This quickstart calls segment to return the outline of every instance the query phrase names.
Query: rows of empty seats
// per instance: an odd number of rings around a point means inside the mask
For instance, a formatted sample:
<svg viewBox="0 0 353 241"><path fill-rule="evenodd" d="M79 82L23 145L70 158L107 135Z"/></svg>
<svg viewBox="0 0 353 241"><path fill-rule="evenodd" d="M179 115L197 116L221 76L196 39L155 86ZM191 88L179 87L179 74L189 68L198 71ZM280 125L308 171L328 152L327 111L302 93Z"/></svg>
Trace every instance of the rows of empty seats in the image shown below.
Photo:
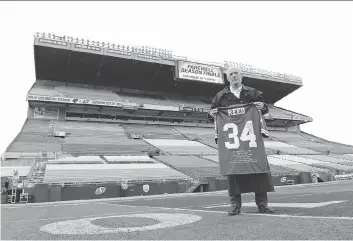
<svg viewBox="0 0 353 241"><path fill-rule="evenodd" d="M205 159L206 159L219 163L219 156L217 155L206 155L204 156L200 156Z"/></svg>
<svg viewBox="0 0 353 241"><path fill-rule="evenodd" d="M49 127L50 121L48 120L29 119L28 119L27 119L25 123L21 132L24 133L33 133L48 134L49 132Z"/></svg>
<svg viewBox="0 0 353 241"><path fill-rule="evenodd" d="M40 81L36 81L34 85L29 92L29 94L33 95L50 96L54 96L54 90L55 86L51 84L41 83Z"/></svg>
<svg viewBox="0 0 353 241"><path fill-rule="evenodd" d="M192 98L184 96L166 96L167 99L180 106L181 107L191 107L208 109L210 108L210 104L206 104L199 100L195 98Z"/></svg>
<svg viewBox="0 0 353 241"><path fill-rule="evenodd" d="M100 100L115 101L128 102L125 99L120 97L115 93L109 90L100 89L94 88L85 88L70 86L57 86L55 90L55 92L67 97L85 99L96 100Z"/></svg>
<svg viewBox="0 0 353 241"><path fill-rule="evenodd" d="M277 131L273 131L272 130L271 135L277 138L290 144L292 144L300 147L309 149L320 152L324 152L331 151L335 153L345 153L347 150L344 148L339 147L335 147L326 143L319 142L318 140L306 137L292 132Z"/></svg>
<svg viewBox="0 0 353 241"><path fill-rule="evenodd" d="M173 155L209 155L218 154L217 150L203 144L195 141L181 140L159 139L145 139L145 141L166 153Z"/></svg>
<svg viewBox="0 0 353 241"><path fill-rule="evenodd" d="M50 152L61 152L62 150L62 145L58 143L45 143L25 142L20 142L14 141L16 142L12 143L7 150L9 152L43 152L41 151Z"/></svg>
<svg viewBox="0 0 353 241"><path fill-rule="evenodd" d="M140 155L147 152L151 149L147 144L140 140L127 140L127 141L115 145L103 144L76 144L70 143L65 145L65 148L63 148L63 151L74 154L79 154L102 155Z"/></svg>
<svg viewBox="0 0 353 241"><path fill-rule="evenodd" d="M156 161L148 156L105 156L106 162L109 164L125 164L142 163L156 163Z"/></svg>
<svg viewBox="0 0 353 241"><path fill-rule="evenodd" d="M341 156L335 157L325 155L302 155L302 157L313 159L320 160L320 161L334 163L344 165L348 165L353 166L353 160L350 160L342 159Z"/></svg>
<svg viewBox="0 0 353 241"><path fill-rule="evenodd" d="M350 161L353 161L353 155L346 154L342 155L332 154L328 156L331 156L335 158L342 159Z"/></svg>
<svg viewBox="0 0 353 241"><path fill-rule="evenodd" d="M317 152L304 148L292 145L287 144L282 142L276 141L265 141L264 143L266 148L268 148L274 150L278 150L285 153L290 154L318 154ZM272 135L272 132L270 132L270 135Z"/></svg>
<svg viewBox="0 0 353 241"><path fill-rule="evenodd" d="M218 146L215 142L215 137L214 130L213 128L193 127L176 127L177 130L182 133L190 139L193 140L198 140L198 141L210 146L215 147L213 148L218 148Z"/></svg>
<svg viewBox="0 0 353 241"><path fill-rule="evenodd" d="M353 170L353 167L351 166L342 165L334 163L321 161L316 159L302 157L298 156L290 155L280 155L278 157L283 159L299 163L301 163L317 167L321 168L332 169L336 169L340 170L349 171Z"/></svg>
<svg viewBox="0 0 353 241"><path fill-rule="evenodd" d="M269 163L271 172L272 175L279 175L292 174L296 174L299 172L293 169L284 167L285 166L281 166L270 164Z"/></svg>
<svg viewBox="0 0 353 241"><path fill-rule="evenodd" d="M147 152L150 148L150 146L142 140L137 140L129 139L125 133L124 129L120 125L112 123L98 123L92 122L84 123L76 121L56 121L54 129L58 131L63 131L67 132L67 136L65 139L66 143L64 151L71 153L100 154L104 155L105 153L109 154L126 155L132 154L135 155L141 154L141 152Z"/></svg>
<svg viewBox="0 0 353 241"><path fill-rule="evenodd" d="M300 132L300 135L308 139L313 142L320 143L324 145L327 145L331 148L328 148L331 154L344 154L353 153L353 147L333 142L328 141L317 137L306 133L304 132Z"/></svg>
<svg viewBox="0 0 353 241"><path fill-rule="evenodd" d="M58 152L62 151L62 144L64 141L55 138L50 135L49 129L50 121L46 120L37 120L27 119L21 131L15 139L14 141L7 149L8 152L26 152L31 153L38 152Z"/></svg>
<svg viewBox="0 0 353 241"><path fill-rule="evenodd" d="M211 161L206 160L196 156L157 156L159 157L154 157L158 160L169 165L186 173L190 173L192 175L201 177L205 177L220 176L219 164L216 163Z"/></svg>
<svg viewBox="0 0 353 241"><path fill-rule="evenodd" d="M48 164L104 164L104 160L101 157L97 156L79 156L77 157L65 157L54 160L48 160Z"/></svg>
<svg viewBox="0 0 353 241"><path fill-rule="evenodd" d="M1 169L1 177L12 177L14 173L15 170L19 171L18 172L18 176L20 177L24 177L28 176L30 171L32 167L33 166L2 166Z"/></svg>
<svg viewBox="0 0 353 241"><path fill-rule="evenodd" d="M291 161L281 158L281 155L277 155L275 156L268 156L268 160L269 164L280 166L281 166L292 169L302 172L315 172L320 173L329 171L327 169L314 167L309 165Z"/></svg>
<svg viewBox="0 0 353 241"><path fill-rule="evenodd" d="M160 180L183 179L190 179L189 177L161 163L157 163L155 164L80 164L64 165L66 164L59 165L49 164L46 166L46 170L44 178L44 183L57 183L80 182L110 181L133 180Z"/></svg>
<svg viewBox="0 0 353 241"><path fill-rule="evenodd" d="M26 142L45 143L64 143L66 142L62 139L53 137L54 136L46 136L42 134L34 134L24 133L20 133L16 139L17 142Z"/></svg>
<svg viewBox="0 0 353 241"><path fill-rule="evenodd" d="M131 136L140 136L141 138L150 139L185 139L185 137L174 129L173 127L160 125L147 125L129 124L126 124L122 125L125 130L125 132L129 134Z"/></svg>
<svg viewBox="0 0 353 241"><path fill-rule="evenodd" d="M156 95L152 95L143 93L131 93L121 92L117 92L117 93L121 99L122 98L134 103L141 104L159 105L164 106L176 106L174 103L166 99L161 96Z"/></svg>
<svg viewBox="0 0 353 241"><path fill-rule="evenodd" d="M11 166L33 166L35 162L35 160L33 159L17 159L13 160L10 160L2 161L1 164L2 167Z"/></svg>

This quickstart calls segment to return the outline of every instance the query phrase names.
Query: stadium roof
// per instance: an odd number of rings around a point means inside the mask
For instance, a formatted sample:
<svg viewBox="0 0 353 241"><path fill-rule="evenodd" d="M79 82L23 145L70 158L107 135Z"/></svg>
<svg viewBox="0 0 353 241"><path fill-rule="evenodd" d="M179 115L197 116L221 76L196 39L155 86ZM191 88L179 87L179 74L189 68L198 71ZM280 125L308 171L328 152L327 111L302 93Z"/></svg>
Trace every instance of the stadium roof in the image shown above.
<svg viewBox="0 0 353 241"><path fill-rule="evenodd" d="M36 71L36 78L41 79L54 80L68 82L78 82L87 84L115 86L145 89L153 89L157 86L162 91L173 91L176 81L178 81L177 70L177 66L180 61L196 62L187 58L173 55L172 51L160 49L152 48L145 46L141 47L118 45L96 41L92 41L64 36L58 36L50 34L41 34L37 33L35 36L34 46ZM219 85L206 83L196 83L205 88L205 95L211 96L222 88L227 82L224 74L226 69L232 65L237 65L242 69L244 76L244 84L258 89L265 93L266 103L274 103L291 93L302 86L302 79L296 76L259 69L245 64L240 64L226 61L222 64L213 62L209 63L197 61L196 64L212 66L221 69L223 76L223 85ZM189 85L193 85L192 81L178 82L184 84L183 89L191 89Z"/></svg>

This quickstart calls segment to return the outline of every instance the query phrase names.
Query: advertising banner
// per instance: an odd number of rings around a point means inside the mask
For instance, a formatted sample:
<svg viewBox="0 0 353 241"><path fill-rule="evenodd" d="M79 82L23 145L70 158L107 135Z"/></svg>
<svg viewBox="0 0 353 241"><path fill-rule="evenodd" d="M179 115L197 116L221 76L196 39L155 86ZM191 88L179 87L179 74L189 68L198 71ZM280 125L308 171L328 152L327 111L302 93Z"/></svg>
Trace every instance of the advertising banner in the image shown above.
<svg viewBox="0 0 353 241"><path fill-rule="evenodd" d="M178 77L179 79L183 79L197 81L211 83L222 84L224 83L223 78L221 67L190 62L182 61L178 61Z"/></svg>
<svg viewBox="0 0 353 241"><path fill-rule="evenodd" d="M27 98L28 101L41 101L50 102L65 103L74 104L95 105L105 106L120 107L136 107L137 109L138 105L135 103L126 103L114 101L97 100L83 99L76 98L62 97L38 96L40 95L28 95Z"/></svg>

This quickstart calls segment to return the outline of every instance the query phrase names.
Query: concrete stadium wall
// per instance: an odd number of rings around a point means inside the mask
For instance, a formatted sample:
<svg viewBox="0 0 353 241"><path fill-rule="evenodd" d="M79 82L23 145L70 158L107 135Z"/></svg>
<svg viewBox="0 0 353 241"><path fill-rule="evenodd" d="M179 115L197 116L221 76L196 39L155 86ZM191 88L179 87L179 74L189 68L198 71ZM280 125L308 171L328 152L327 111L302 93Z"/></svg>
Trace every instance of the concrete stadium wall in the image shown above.
<svg viewBox="0 0 353 241"><path fill-rule="evenodd" d="M184 193L193 184L189 181L171 181L169 182L155 182L133 183L129 183L127 189L123 189L120 184L116 183L98 184L90 184L75 186L71 185L63 186L49 186L45 184L38 185L33 188L25 188L25 192L29 194L30 198L29 202L51 202L60 201L79 200L92 199L111 198L135 196L144 196L161 194ZM100 194L95 194L96 189L101 187L106 188L104 193ZM142 189L145 184L149 185L149 190L146 192Z"/></svg>
<svg viewBox="0 0 353 241"><path fill-rule="evenodd" d="M80 200L91 199L112 198L138 196L146 196L162 194L185 193L188 188L193 185L191 181L183 181L158 182L153 182L129 183L127 189L123 189L120 184L116 183L98 184L89 184L77 186L49 186L44 184L38 185L34 188L26 188L25 192L32 196L31 200L28 202L52 202L59 201ZM273 184L278 187L287 184L280 180L284 177L288 180L293 180L294 184L311 183L311 178L310 173L301 173L298 175L286 175L272 176ZM205 192L227 190L228 187L227 178L212 178L208 178L208 184L203 184L203 191ZM100 194L95 194L95 191L101 187L106 188L104 193ZM148 185L149 189L146 193L143 188L144 185Z"/></svg>

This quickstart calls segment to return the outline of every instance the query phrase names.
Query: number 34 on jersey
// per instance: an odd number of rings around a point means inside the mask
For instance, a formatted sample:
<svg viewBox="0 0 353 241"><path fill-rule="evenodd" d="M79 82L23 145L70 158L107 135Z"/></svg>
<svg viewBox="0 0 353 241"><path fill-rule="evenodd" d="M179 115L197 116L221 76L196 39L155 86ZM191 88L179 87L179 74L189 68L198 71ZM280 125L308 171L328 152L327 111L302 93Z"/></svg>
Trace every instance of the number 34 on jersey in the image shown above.
<svg viewBox="0 0 353 241"><path fill-rule="evenodd" d="M215 126L218 139L218 152L221 175L261 173L269 172L269 167L264 145L263 137L268 137L268 132L261 113L257 109L252 103L243 105L236 105L218 108L217 116Z"/></svg>
<svg viewBox="0 0 353 241"><path fill-rule="evenodd" d="M224 124L223 129L223 131L229 133L228 136L229 141L225 141L224 143L226 148L231 149L238 149L240 146L240 140L243 142L249 142L249 147L251 148L255 148L257 147L256 136L254 133L254 129L252 120L248 120L245 124L245 125L241 134L239 138L238 134L239 136L239 129L237 124L233 123L228 123ZM229 130L231 130L230 134Z"/></svg>

